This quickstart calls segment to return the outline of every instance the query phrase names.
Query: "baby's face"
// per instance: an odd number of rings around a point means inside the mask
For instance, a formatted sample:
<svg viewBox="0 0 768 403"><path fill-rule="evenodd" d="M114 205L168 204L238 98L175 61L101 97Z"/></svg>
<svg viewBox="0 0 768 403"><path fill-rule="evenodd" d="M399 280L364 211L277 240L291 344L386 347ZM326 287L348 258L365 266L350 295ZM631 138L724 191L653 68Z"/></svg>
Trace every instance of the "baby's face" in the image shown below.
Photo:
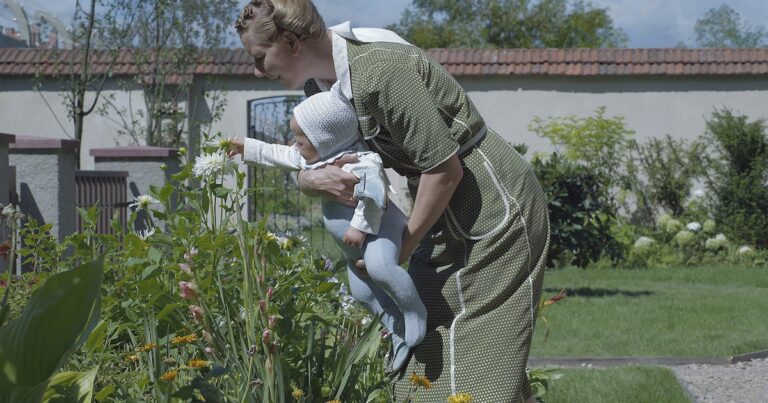
<svg viewBox="0 0 768 403"><path fill-rule="evenodd" d="M294 136L295 146L299 151L300 155L304 158L307 163L313 163L320 160L319 154L311 142L308 140L303 131L299 126L293 116L290 120L290 128Z"/></svg>

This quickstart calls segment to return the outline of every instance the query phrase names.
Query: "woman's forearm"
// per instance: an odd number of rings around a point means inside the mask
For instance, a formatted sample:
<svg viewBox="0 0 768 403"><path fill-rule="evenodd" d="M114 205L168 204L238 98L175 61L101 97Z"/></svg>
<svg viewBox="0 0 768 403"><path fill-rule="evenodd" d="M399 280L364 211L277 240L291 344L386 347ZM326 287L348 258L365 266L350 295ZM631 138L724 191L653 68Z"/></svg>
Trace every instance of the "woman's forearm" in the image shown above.
<svg viewBox="0 0 768 403"><path fill-rule="evenodd" d="M452 196L463 176L463 168L457 155L454 156L432 169L422 174L420 180L416 197L405 235L404 236L400 262L405 261L428 231L437 221L447 207Z"/></svg>

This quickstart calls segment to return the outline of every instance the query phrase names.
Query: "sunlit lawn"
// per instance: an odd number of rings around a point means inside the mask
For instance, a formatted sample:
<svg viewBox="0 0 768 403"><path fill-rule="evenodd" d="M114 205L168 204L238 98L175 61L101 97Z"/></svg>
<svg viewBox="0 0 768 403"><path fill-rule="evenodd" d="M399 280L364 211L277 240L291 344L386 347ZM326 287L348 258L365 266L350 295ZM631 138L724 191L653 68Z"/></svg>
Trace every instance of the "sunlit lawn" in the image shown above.
<svg viewBox="0 0 768 403"><path fill-rule="evenodd" d="M536 357L553 356L676 356L723 357L768 349L768 323L765 319L768 311L768 268L712 267L652 269L645 270L590 269L584 270L573 268L546 272L544 296L552 296L565 287L570 296L543 312L552 326L548 342L543 342L544 331L543 320L538 323L531 354Z"/></svg>
<svg viewBox="0 0 768 403"><path fill-rule="evenodd" d="M656 402L673 403L689 403L688 398L669 369L657 367L615 367L607 369L564 369L559 371L562 377L552 382L550 390L544 397L546 403L599 403L603 402L640 403Z"/></svg>

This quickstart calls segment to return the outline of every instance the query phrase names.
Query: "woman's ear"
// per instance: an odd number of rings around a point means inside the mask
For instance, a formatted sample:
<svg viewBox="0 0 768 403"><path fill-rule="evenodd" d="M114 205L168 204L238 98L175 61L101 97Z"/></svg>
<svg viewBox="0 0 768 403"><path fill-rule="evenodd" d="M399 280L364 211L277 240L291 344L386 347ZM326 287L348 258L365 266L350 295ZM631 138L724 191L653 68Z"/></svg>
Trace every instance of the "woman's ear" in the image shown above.
<svg viewBox="0 0 768 403"><path fill-rule="evenodd" d="M291 32L284 32L283 34L286 40L286 42L289 47L291 55L296 56L300 52L301 48L301 42L295 34Z"/></svg>

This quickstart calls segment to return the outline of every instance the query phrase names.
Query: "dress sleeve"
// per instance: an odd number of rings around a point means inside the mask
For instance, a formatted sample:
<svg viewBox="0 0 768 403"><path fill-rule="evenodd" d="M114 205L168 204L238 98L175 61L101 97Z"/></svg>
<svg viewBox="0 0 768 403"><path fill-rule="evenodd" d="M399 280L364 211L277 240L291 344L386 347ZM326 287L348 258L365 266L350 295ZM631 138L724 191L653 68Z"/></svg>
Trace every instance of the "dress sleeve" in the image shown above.
<svg viewBox="0 0 768 403"><path fill-rule="evenodd" d="M296 147L284 145L267 143L253 138L246 138L244 141L244 146L243 161L247 164L254 164L269 167L281 168L288 170L300 170L302 159Z"/></svg>
<svg viewBox="0 0 768 403"><path fill-rule="evenodd" d="M435 101L437 94L433 94L427 86L424 79L419 73L417 65L396 66L391 63L382 62L368 67L362 72L366 81L363 87L369 89L361 95L363 104L376 121L390 132L393 143L400 145L406 154L421 172L428 171L445 161L459 150L459 143L450 135L450 131Z"/></svg>

